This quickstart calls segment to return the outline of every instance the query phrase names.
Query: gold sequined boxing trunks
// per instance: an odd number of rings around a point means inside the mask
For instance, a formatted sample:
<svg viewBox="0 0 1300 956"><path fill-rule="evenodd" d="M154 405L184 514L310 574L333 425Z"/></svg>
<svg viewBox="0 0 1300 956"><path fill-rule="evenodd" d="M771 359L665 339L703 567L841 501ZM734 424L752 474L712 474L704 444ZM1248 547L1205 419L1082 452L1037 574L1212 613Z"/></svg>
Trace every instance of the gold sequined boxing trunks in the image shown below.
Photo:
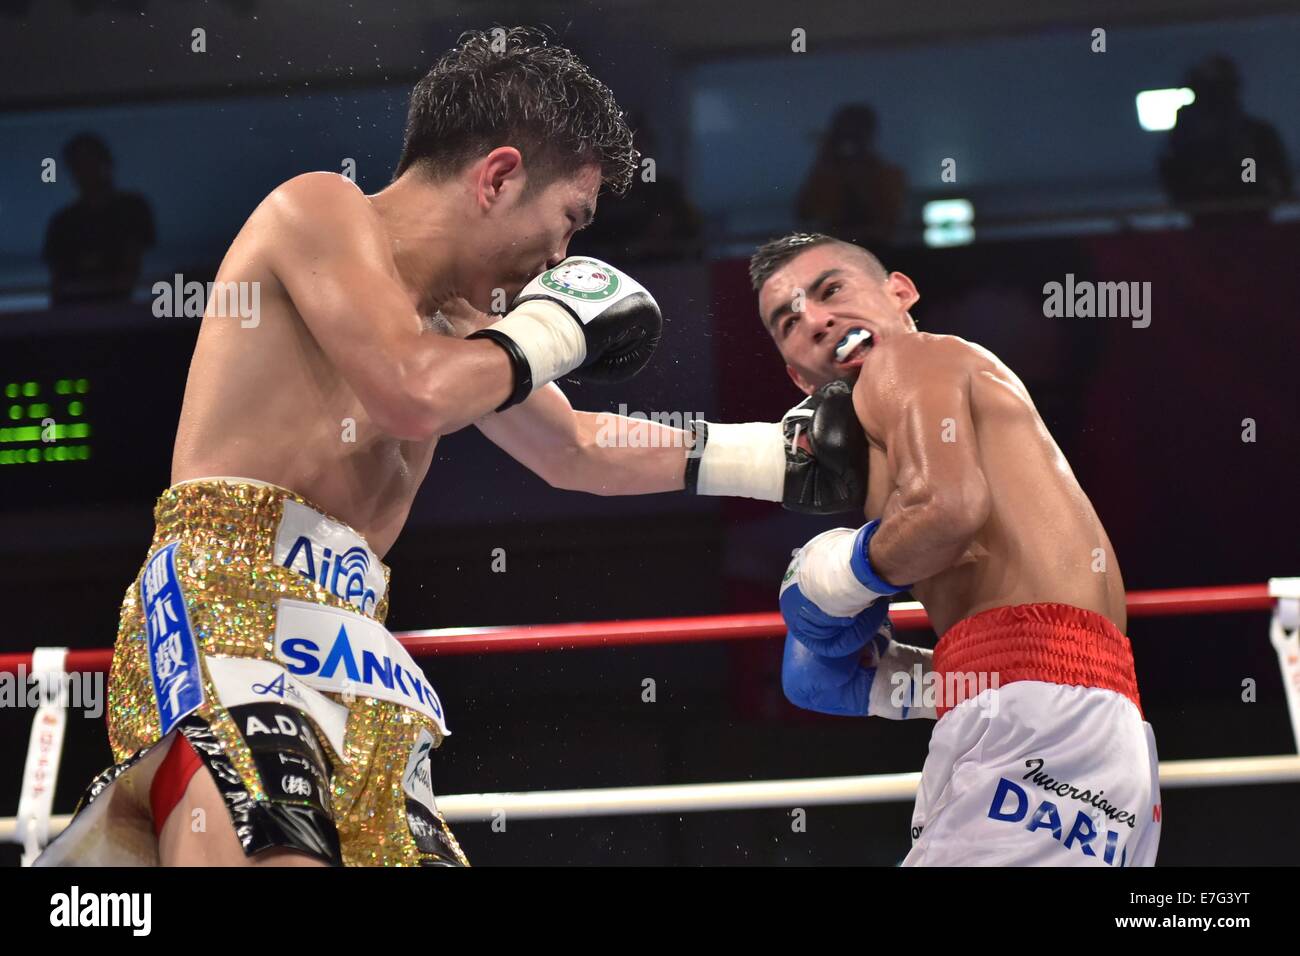
<svg viewBox="0 0 1300 956"><path fill-rule="evenodd" d="M246 479L212 478L181 483L164 492L155 506L155 532L149 556L124 598L109 681L108 733L116 764L98 776L82 799L72 823L38 860L38 865L158 863L157 830L150 812L151 783L180 734L211 773L247 856L272 847L299 850L336 865L467 865L467 860L439 811L433 794L431 753L448 733L441 703L421 669L385 628L389 571L357 533L286 489Z"/></svg>

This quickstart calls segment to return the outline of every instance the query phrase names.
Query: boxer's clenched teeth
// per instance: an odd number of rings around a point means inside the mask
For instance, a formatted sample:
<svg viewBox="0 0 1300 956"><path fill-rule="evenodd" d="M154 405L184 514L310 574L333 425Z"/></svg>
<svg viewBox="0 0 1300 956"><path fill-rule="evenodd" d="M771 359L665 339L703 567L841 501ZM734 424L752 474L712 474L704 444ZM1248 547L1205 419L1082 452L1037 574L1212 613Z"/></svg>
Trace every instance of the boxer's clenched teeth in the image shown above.
<svg viewBox="0 0 1300 956"><path fill-rule="evenodd" d="M860 349L864 351L872 345L872 333L865 329L854 329L847 333L838 343L835 352L835 358L837 362L843 364L857 355Z"/></svg>

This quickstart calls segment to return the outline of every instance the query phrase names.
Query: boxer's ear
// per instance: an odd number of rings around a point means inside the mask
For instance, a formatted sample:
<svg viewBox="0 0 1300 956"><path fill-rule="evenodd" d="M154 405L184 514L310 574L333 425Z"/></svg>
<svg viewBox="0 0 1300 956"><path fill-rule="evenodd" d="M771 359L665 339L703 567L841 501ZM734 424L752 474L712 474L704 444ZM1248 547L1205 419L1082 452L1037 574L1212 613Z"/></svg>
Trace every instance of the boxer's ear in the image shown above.
<svg viewBox="0 0 1300 956"><path fill-rule="evenodd" d="M909 310L921 299L919 291L910 277L900 272L891 272L885 282L886 291L896 299L905 313Z"/></svg>
<svg viewBox="0 0 1300 956"><path fill-rule="evenodd" d="M806 395L812 395L817 389L810 384L790 365L786 365L786 372L794 384L798 388Z"/></svg>
<svg viewBox="0 0 1300 956"><path fill-rule="evenodd" d="M481 209L486 210L499 202L508 192L523 194L526 175L521 154L515 147L504 146L495 148L476 165L474 172L476 202Z"/></svg>

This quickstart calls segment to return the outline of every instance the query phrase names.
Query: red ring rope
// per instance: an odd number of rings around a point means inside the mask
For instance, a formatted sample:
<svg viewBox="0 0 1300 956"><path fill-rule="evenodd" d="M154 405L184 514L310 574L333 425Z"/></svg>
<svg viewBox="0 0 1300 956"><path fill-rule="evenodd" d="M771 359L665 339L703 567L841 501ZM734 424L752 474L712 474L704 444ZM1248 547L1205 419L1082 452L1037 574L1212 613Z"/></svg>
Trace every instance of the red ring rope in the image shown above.
<svg viewBox="0 0 1300 956"><path fill-rule="evenodd" d="M544 625L438 629L402 632L395 634L414 657L453 654L472 654L647 645L779 637L786 632L778 612L743 614ZM1127 599L1129 617L1149 617L1271 610L1275 599L1269 595L1267 583L1128 592ZM108 671L112 649L69 650L65 666L68 672ZM924 610L905 608L890 613L897 630L921 629L929 624ZM0 673L16 673L19 666L31 670L31 652L0 654Z"/></svg>

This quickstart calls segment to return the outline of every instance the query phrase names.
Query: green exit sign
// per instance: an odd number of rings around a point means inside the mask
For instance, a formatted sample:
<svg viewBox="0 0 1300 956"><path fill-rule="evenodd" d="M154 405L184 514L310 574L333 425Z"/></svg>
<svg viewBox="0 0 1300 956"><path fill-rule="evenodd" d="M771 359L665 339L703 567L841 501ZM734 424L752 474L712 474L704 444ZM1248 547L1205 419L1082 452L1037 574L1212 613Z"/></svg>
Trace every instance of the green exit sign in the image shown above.
<svg viewBox="0 0 1300 956"><path fill-rule="evenodd" d="M60 378L53 381L8 381L3 388L3 402L0 406L0 466L9 465L85 461L91 456L91 426L87 418L87 395L91 386L86 378Z"/></svg>

